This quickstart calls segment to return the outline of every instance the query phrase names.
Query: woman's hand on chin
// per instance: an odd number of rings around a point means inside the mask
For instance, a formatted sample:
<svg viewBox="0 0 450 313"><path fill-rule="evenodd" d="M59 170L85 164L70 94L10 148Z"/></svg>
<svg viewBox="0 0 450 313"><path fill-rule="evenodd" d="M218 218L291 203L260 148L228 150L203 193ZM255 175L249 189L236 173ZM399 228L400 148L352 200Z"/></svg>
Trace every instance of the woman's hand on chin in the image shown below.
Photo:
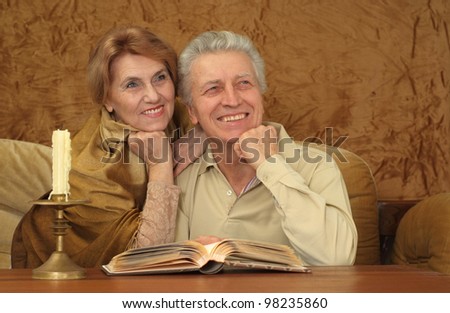
<svg viewBox="0 0 450 313"><path fill-rule="evenodd" d="M172 163L172 150L170 144L170 140L167 136L164 131L160 131L146 132L141 131L129 133L128 141L129 145L132 152L137 155L143 160L151 167L155 165L158 165L169 162Z"/></svg>

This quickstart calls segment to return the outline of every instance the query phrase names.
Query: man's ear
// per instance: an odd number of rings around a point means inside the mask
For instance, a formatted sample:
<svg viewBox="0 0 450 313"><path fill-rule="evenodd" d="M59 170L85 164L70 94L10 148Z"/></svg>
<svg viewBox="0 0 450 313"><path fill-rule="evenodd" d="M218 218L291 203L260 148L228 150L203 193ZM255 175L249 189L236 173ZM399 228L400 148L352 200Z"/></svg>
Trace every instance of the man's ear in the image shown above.
<svg viewBox="0 0 450 313"><path fill-rule="evenodd" d="M191 105L186 105L188 110L189 116L190 119L193 125L197 125L198 123L198 121L194 107Z"/></svg>

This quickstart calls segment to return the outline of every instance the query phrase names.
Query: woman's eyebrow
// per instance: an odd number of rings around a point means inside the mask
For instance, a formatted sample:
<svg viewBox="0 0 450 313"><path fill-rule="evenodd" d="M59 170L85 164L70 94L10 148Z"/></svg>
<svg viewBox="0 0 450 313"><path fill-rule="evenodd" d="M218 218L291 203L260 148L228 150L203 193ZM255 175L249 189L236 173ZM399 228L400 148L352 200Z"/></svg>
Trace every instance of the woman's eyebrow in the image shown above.
<svg viewBox="0 0 450 313"><path fill-rule="evenodd" d="M165 69L163 68L153 74L153 77L157 76L164 73L167 74L168 74L168 71Z"/></svg>

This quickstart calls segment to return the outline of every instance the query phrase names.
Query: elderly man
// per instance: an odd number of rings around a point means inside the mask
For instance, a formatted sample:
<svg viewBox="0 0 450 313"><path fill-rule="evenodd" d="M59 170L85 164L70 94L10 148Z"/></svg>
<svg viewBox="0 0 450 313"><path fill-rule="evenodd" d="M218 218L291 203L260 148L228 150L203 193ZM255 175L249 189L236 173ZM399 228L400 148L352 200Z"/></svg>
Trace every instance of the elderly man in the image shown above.
<svg viewBox="0 0 450 313"><path fill-rule="evenodd" d="M202 157L188 167L177 177L176 182L182 189L178 218L176 240L211 238L238 238L279 243L290 245L307 265L348 265L354 263L357 244L357 234L344 181L336 164L324 153L310 147L306 149L292 140L281 125L274 123L263 123L263 93L266 89L263 60L249 39L234 33L224 31L220 32L207 32L194 39L182 52L179 60L180 88L179 93L188 108L190 118L193 123L200 126L207 138L207 147Z"/></svg>

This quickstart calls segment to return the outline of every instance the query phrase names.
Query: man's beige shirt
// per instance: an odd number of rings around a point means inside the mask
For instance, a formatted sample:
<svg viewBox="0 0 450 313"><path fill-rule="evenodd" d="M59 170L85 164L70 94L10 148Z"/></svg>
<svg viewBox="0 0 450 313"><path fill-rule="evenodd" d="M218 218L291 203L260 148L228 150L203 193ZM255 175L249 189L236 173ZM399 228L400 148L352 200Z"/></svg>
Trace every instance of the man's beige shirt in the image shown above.
<svg viewBox="0 0 450 313"><path fill-rule="evenodd" d="M347 191L340 170L330 155L311 146L294 142L280 124L269 123L277 128L279 136L279 153L266 160L257 170L256 177L261 182L240 195L235 193L213 159L209 150L196 162L192 164L177 177L176 182L182 190L178 215L176 240L194 239L202 235L212 235L224 238L239 238L273 242L290 245L307 265L335 265L354 264L357 244L357 232L352 216Z"/></svg>

